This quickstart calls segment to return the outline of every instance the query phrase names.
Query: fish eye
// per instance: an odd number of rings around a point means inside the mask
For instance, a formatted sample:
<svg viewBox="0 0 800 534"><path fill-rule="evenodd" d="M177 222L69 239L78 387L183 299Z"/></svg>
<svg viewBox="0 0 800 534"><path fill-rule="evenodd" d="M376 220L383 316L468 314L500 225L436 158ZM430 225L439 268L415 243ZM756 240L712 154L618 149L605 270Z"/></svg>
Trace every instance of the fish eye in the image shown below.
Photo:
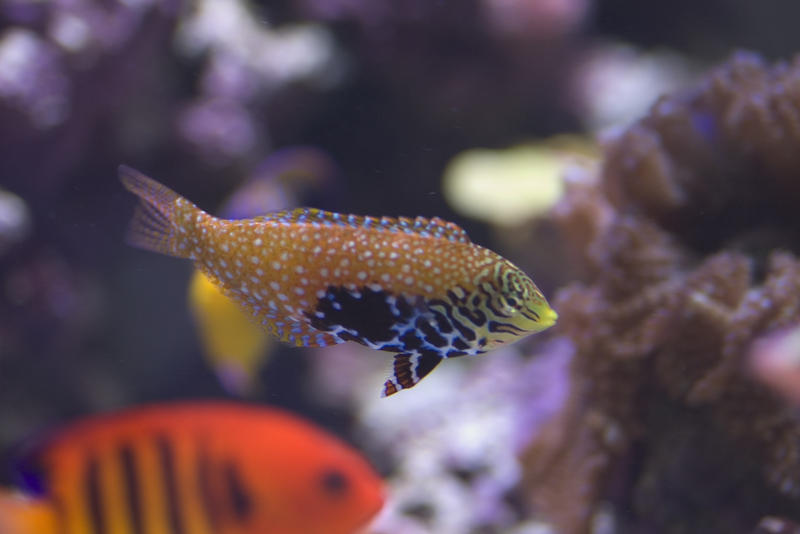
<svg viewBox="0 0 800 534"><path fill-rule="evenodd" d="M517 300L511 297L507 297L509 298L506 298L507 303L512 307L517 307L518 305L518 304Z"/></svg>
<svg viewBox="0 0 800 534"><path fill-rule="evenodd" d="M339 470L334 468L332 468L324 471L320 479L320 483L322 488L326 494L337 497L342 496L347 493L350 485L350 482L347 476Z"/></svg>

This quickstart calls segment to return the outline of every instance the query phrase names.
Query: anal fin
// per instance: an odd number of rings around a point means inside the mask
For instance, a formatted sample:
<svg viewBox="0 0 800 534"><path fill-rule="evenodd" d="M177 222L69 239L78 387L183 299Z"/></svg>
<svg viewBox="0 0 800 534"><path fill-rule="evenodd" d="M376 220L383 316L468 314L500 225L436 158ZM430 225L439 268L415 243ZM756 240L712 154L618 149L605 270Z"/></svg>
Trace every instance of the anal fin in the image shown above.
<svg viewBox="0 0 800 534"><path fill-rule="evenodd" d="M403 389L408 389L414 386L428 374L442 361L443 357L435 351L425 351L421 352L405 353L395 354L393 362L393 371L389 378L385 381L382 396L387 397Z"/></svg>

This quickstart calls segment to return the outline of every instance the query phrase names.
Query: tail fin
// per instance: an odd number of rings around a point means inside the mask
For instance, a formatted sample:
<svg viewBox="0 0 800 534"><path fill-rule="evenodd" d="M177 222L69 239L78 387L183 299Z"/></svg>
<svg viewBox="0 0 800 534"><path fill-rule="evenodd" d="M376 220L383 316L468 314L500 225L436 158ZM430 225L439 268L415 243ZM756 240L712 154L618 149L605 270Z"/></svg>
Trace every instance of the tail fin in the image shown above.
<svg viewBox="0 0 800 534"><path fill-rule="evenodd" d="M55 511L52 506L43 500L27 497L21 494L0 489L0 534L54 534L58 531Z"/></svg>
<svg viewBox="0 0 800 534"><path fill-rule="evenodd" d="M196 215L207 215L193 204L162 184L127 166L121 165L119 169L119 177L125 188L140 197L141 202L137 207L128 230L127 241L134 246L168 255L187 258L192 255L187 239L196 227Z"/></svg>

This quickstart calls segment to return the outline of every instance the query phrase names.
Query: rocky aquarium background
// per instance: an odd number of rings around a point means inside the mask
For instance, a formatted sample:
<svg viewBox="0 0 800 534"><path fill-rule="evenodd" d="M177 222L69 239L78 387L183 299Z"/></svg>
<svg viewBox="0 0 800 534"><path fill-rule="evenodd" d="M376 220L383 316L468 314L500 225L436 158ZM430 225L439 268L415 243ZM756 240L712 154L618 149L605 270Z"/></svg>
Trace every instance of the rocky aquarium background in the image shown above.
<svg viewBox="0 0 800 534"><path fill-rule="evenodd" d="M798 252L800 176L800 63L791 59L800 48L800 5L790 1L639 2L631 0L288 0L275 2L146 0L0 0L0 449L7 460L16 444L60 421L96 412L167 399L230 397L208 360L187 302L191 265L125 246L124 233L135 203L115 177L123 161L170 186L213 213L221 213L229 195L260 178L269 184L264 209L303 205L357 214L438 216L462 224L473 240L510 258L532 276L562 317L553 330L473 361L449 361L411 391L381 400L378 393L391 358L350 345L306 350L271 345L248 399L294 410L357 445L385 475L391 494L372 534L792 532L791 521L800 523L800 351L792 335L800 325Z"/></svg>

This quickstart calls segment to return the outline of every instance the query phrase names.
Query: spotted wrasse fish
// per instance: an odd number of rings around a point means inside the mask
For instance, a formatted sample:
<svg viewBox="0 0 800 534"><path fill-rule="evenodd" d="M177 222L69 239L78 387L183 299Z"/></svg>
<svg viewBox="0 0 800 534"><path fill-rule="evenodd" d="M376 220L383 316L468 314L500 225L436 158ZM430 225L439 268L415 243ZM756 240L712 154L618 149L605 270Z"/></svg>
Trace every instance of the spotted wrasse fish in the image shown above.
<svg viewBox="0 0 800 534"><path fill-rule="evenodd" d="M249 219L225 220L213 217L168 188L130 168L120 166L121 183L142 200L129 229L129 241L135 246L190 260L273 334L296 346L319 347L351 340L372 348L395 353L392 372L383 387L384 396L414 386L445 358L479 354L552 326L558 317L534 283L524 272L498 254L472 243L462 228L438 218L396 218L347 215L306 208L275 212Z"/></svg>
<svg viewBox="0 0 800 534"><path fill-rule="evenodd" d="M0 533L12 534L352 534L366 525L381 507L384 500L382 482L357 452L327 433L281 410L221 402L191 402L149 406L83 420L58 430L18 464L19 477L24 483L23 493L0 492Z"/></svg>

